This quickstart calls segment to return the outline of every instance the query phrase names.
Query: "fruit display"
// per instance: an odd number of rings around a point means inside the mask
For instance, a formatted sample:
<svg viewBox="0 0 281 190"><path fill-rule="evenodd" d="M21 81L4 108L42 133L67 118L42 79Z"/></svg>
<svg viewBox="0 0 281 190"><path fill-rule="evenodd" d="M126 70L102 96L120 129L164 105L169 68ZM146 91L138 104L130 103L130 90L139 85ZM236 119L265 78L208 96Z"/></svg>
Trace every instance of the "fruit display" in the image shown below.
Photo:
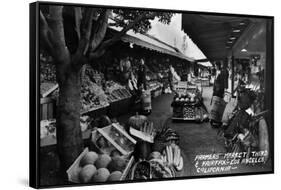
<svg viewBox="0 0 281 190"><path fill-rule="evenodd" d="M173 108L173 120L191 120L199 122L206 121L208 120L208 116L207 112L203 106L202 105L202 92L195 86L191 86L185 85L185 87L179 88L178 87L178 92L174 97L173 101L171 105Z"/></svg>
<svg viewBox="0 0 281 190"><path fill-rule="evenodd" d="M195 117L195 107L194 106L192 107L183 107L183 117L186 118L194 119Z"/></svg>
<svg viewBox="0 0 281 190"><path fill-rule="evenodd" d="M130 92L126 89L124 88L121 88L113 90L109 95L108 93L108 98L109 102L113 102L122 100L123 99L130 98L131 96Z"/></svg>
<svg viewBox="0 0 281 190"><path fill-rule="evenodd" d="M103 182L107 181L107 180L110 175L110 173L107 168L99 168L93 176L92 178L93 182Z"/></svg>
<svg viewBox="0 0 281 190"><path fill-rule="evenodd" d="M132 96L130 92L123 86L116 82L112 81L104 81L104 77L103 74L96 71L89 66L85 65L84 72L81 78L82 79L81 86L81 100L80 98L81 106L81 110L82 114L87 113L87 112L105 107L109 105L109 103L122 100L128 98ZM41 95L48 91L50 89L57 85L55 74L55 68L53 64L47 63L47 58L42 58L46 63L40 65L40 79L41 77L40 91ZM53 98L58 99L59 89L57 88L50 94Z"/></svg>
<svg viewBox="0 0 281 190"><path fill-rule="evenodd" d="M114 156L112 157L106 154L99 154L96 152L92 151L88 151L88 148L87 150L82 156L79 161L77 166L74 161L74 164L67 172L69 176L77 176L75 180L72 179L71 181L79 183L101 182L112 181L117 181L122 180L123 173L128 165L129 164L129 160L128 159L123 157L124 156Z"/></svg>
<svg viewBox="0 0 281 190"><path fill-rule="evenodd" d="M92 178L96 172L97 171L95 166L92 164L87 164L89 165L85 165L81 170L79 174L79 179L82 183L86 183L91 181L92 179Z"/></svg>
<svg viewBox="0 0 281 190"><path fill-rule="evenodd" d="M175 170L174 172L173 168L166 165L165 164L162 160L158 159L153 159L149 161L151 168L151 178L156 179L167 178L176 177Z"/></svg>
<svg viewBox="0 0 281 190"><path fill-rule="evenodd" d="M181 171L183 168L183 158L181 155L181 151L177 144L172 143L168 145L167 145L161 153L157 151L151 152L149 156L149 159L140 159L140 161L136 163L135 164L131 171L131 179L152 179L171 178L176 177L176 173Z"/></svg>
<svg viewBox="0 0 281 190"><path fill-rule="evenodd" d="M196 95L192 93L189 93L185 95L181 94L179 94L175 95L173 102L173 105L196 105L200 103L201 99L201 97L194 96Z"/></svg>
<svg viewBox="0 0 281 190"><path fill-rule="evenodd" d="M52 63L52 59L51 56L48 56L41 53L40 56L40 82L42 83L47 82L56 83L56 73L55 64Z"/></svg>
<svg viewBox="0 0 281 190"><path fill-rule="evenodd" d="M109 155L105 154L100 154L98 158L95 162L95 166L99 169L100 168L106 168L111 161L111 157Z"/></svg>
<svg viewBox="0 0 281 190"><path fill-rule="evenodd" d="M108 178L107 181L117 181L121 179L122 174L123 173L119 171L115 171L111 173Z"/></svg>
<svg viewBox="0 0 281 190"><path fill-rule="evenodd" d="M99 155L95 152L89 152L81 159L80 164L83 168L84 166L89 164L90 164L90 165L95 163L96 161L99 157Z"/></svg>
<svg viewBox="0 0 281 190"><path fill-rule="evenodd" d="M125 86L120 85L120 84L113 81L106 81L105 87L106 85L106 91L107 97L109 102L112 102L119 101L126 98L130 98L132 96L130 92L125 87Z"/></svg>
<svg viewBox="0 0 281 190"><path fill-rule="evenodd" d="M178 145L171 143L173 144L168 145L163 152L163 158L162 158L164 162L165 162L170 166L172 166L178 171L182 170L183 166L183 159L181 155L181 151Z"/></svg>
<svg viewBox="0 0 281 190"><path fill-rule="evenodd" d="M85 112L93 109L97 109L108 106L109 105L108 102L107 97L101 86L98 85L91 80L89 76L85 75L83 78L81 88L81 108L82 112Z"/></svg>
<svg viewBox="0 0 281 190"><path fill-rule="evenodd" d="M120 156L113 156L111 161L108 166L108 168L110 172L119 171L121 172L124 171L125 168L127 163L125 159L124 159Z"/></svg>
<svg viewBox="0 0 281 190"><path fill-rule="evenodd" d="M137 180L142 179L146 180L147 179L151 179L151 170L150 163L146 161L139 161L141 162L137 162L132 169L131 175L131 179Z"/></svg>

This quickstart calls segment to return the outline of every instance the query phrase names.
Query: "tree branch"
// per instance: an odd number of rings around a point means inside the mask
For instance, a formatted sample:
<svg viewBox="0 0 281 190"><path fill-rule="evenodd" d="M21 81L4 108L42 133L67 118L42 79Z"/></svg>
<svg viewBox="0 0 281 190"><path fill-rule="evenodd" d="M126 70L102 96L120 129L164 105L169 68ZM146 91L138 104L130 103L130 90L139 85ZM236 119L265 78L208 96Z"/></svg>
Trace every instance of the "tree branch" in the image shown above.
<svg viewBox="0 0 281 190"><path fill-rule="evenodd" d="M81 39L80 39L77 51L78 54L85 55L88 49L90 40L91 33L92 27L92 22L93 16L95 9L91 8L86 8L86 9L81 22Z"/></svg>
<svg viewBox="0 0 281 190"><path fill-rule="evenodd" d="M103 40L105 36L107 30L108 24L108 19L110 15L112 10L110 9L103 9L103 10L98 19L95 25L93 26L91 34L90 47L89 51L91 52L95 50L100 44Z"/></svg>
<svg viewBox="0 0 281 190"><path fill-rule="evenodd" d="M43 43L42 44L45 50L46 50L52 57L54 53L53 50L55 48L53 48L51 36L52 36L51 31L45 18L45 17L41 11L40 12L40 38Z"/></svg>
<svg viewBox="0 0 281 190"><path fill-rule="evenodd" d="M96 51L92 52L90 52L89 57L90 60L95 59L103 55L106 49L115 43L120 40L120 38L124 35L130 30L138 23L145 19L153 19L156 15L156 13L154 12L150 14L143 13L133 21L131 22L127 25L119 32L112 38L103 42L98 48Z"/></svg>
<svg viewBox="0 0 281 190"><path fill-rule="evenodd" d="M52 31L52 40L53 48L54 56L53 54L54 59L55 59L60 62L62 61L66 61L65 57L66 58L69 58L69 53L65 43L64 28L63 23L62 12L63 6L50 6L50 15L49 24L50 28Z"/></svg>
<svg viewBox="0 0 281 190"><path fill-rule="evenodd" d="M81 36L80 32L80 28L82 17L82 12L81 7L75 7L74 9L75 21L75 25L76 25L75 29L77 33L79 39L79 41Z"/></svg>

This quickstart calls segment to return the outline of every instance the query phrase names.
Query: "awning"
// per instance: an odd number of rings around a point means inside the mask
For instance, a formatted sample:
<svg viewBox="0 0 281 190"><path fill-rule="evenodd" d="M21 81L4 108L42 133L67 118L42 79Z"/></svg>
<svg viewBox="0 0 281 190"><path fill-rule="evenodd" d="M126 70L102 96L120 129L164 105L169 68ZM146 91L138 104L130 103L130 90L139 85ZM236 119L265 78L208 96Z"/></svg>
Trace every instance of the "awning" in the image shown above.
<svg viewBox="0 0 281 190"><path fill-rule="evenodd" d="M182 16L182 28L190 37L197 45L210 61L219 60L225 59L232 47L252 21L252 19L248 17L243 17L239 16L239 17L220 15L216 15L208 13L204 14L195 14L183 13Z"/></svg>
<svg viewBox="0 0 281 190"><path fill-rule="evenodd" d="M121 39L122 41L127 43L131 43L138 46L161 53L173 56L182 59L186 60L190 62L194 62L194 59L191 58L186 56L174 47L152 36L151 36L144 34L137 33L131 32L129 31L126 35L122 36ZM115 27L109 27L113 30L117 31L119 30Z"/></svg>
<svg viewBox="0 0 281 190"><path fill-rule="evenodd" d="M179 52L177 52L170 49L173 49L168 46L164 47L163 48L163 44L162 47L155 44L155 42L153 42L153 39L149 39L149 42L147 41L142 40L136 37L130 35L126 35L122 37L121 40L125 42L132 43L139 46L152 50L162 53L177 57L188 61L193 62L194 60L190 58Z"/></svg>
<svg viewBox="0 0 281 190"><path fill-rule="evenodd" d="M212 64L209 62L198 62L198 64L203 66L206 67L212 67Z"/></svg>

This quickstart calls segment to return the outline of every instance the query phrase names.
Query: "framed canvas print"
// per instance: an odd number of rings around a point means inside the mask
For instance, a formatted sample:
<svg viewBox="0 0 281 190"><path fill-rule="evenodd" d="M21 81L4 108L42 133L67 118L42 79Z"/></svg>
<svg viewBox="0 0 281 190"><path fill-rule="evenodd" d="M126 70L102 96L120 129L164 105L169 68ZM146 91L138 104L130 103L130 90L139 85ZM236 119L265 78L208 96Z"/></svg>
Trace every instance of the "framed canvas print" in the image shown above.
<svg viewBox="0 0 281 190"><path fill-rule="evenodd" d="M170 10L46 2L35 2L30 4L30 186L37 188L141 182L209 177L274 173L274 82L273 78L274 64L273 32L274 18L270 16L201 12L182 10Z"/></svg>

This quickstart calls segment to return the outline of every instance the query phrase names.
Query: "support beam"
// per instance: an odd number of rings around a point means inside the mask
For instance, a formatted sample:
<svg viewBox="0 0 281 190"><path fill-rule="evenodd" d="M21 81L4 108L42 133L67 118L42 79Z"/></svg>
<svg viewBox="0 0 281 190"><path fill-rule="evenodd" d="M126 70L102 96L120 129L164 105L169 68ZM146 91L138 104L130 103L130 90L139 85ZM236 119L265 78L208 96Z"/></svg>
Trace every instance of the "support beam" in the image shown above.
<svg viewBox="0 0 281 190"><path fill-rule="evenodd" d="M267 19L266 24L266 56L265 77L265 95L264 99L265 101L265 110L269 110L269 112L266 116L266 119L270 136L269 136L271 147L270 146L271 154L273 154L273 150L274 138L273 134L274 116L274 64L273 60L274 52L273 31L274 31L273 24L273 19Z"/></svg>

